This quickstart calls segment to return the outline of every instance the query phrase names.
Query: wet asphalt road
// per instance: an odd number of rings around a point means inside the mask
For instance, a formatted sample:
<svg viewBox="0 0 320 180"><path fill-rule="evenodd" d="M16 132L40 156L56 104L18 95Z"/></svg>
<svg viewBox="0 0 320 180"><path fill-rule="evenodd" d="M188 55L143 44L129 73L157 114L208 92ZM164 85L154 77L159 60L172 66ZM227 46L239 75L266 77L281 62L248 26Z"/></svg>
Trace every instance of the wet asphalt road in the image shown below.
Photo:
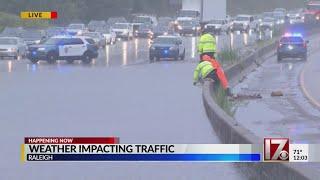
<svg viewBox="0 0 320 180"><path fill-rule="evenodd" d="M100 49L98 58L94 60L92 64L85 67L93 68L100 67L107 67L124 66L138 64L145 64L149 63L149 56L148 56L150 44L150 40L146 39L135 39L131 41L119 41L114 45L107 46L105 49ZM47 64L46 62L42 61L37 65L33 65L26 59L18 60L18 61L7 59L0 60L0 72L30 72L47 70L60 71L61 69L68 68L83 66L80 61L76 61L73 65L69 65L63 61L58 61L58 63L54 65ZM248 45L255 43L256 35L254 34L245 34L235 33L230 35L223 35L217 36L217 44L219 50L226 49L231 47L236 49ZM198 60L197 47L198 37L185 37L183 39L186 50L186 59L196 61Z"/></svg>
<svg viewBox="0 0 320 180"><path fill-rule="evenodd" d="M244 94L259 93L264 97L262 99L245 101L239 102L234 118L244 126L260 137L262 142L264 137L288 137L294 143L307 143L311 144L320 142L320 111L309 103L311 102L306 98L301 90L300 83L300 74L306 62L299 59L285 59L278 63L274 54L270 54L265 62L255 71L248 75L246 79L235 87L235 92ZM310 40L309 48L308 63L316 62L319 56L320 48L319 43L320 39L317 35L306 38ZM316 77L318 71L314 71L319 67L314 67L305 74L306 88L312 92L319 90L319 83L314 83L317 81ZM279 90L284 93L284 97L270 97L271 91L277 91ZM314 92L315 98L320 98Z"/></svg>
<svg viewBox="0 0 320 180"><path fill-rule="evenodd" d="M305 65L300 75L300 83L302 87L302 89L306 96L310 101L312 103L318 108L320 109L320 81L318 77L320 77L320 63L319 59L320 55L320 51L311 55L310 56L308 61ZM319 45L319 40L318 43Z"/></svg>
<svg viewBox="0 0 320 180"><path fill-rule="evenodd" d="M177 62L165 61L150 64L148 60L148 40L142 39L125 42L119 42L115 45L108 46L105 50L101 49L99 58L90 65L82 65L79 61L72 65L61 62L51 65L44 62L34 65L23 59L18 61L0 60L0 100L1 104L0 115L0 123L1 131L0 142L5 145L0 156L0 179L23 179L27 180L42 179L50 180L65 179L149 179L211 179L215 177L223 177L227 179L245 179L232 164L222 163L128 163L124 162L114 163L98 163L94 162L82 163L67 162L63 163L31 163L21 164L19 160L20 146L25 136L119 136L122 143L220 143L207 118L202 105L201 89L192 86L192 73L197 59L196 46L197 38L189 37L184 39L186 46L186 60ZM231 38L227 36L218 37L219 49L230 46L230 39L234 40L231 46L238 47L245 45L243 39L245 35L236 35ZM254 42L255 36L250 36L246 43Z"/></svg>

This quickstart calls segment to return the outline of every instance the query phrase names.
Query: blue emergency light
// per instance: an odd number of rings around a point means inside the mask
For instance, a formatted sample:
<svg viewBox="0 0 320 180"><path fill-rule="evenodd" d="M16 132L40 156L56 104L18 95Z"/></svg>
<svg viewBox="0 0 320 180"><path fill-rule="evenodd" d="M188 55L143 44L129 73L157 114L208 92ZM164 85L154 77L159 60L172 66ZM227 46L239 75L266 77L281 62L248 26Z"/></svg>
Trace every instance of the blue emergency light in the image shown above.
<svg viewBox="0 0 320 180"><path fill-rule="evenodd" d="M301 33L285 33L284 37L303 37Z"/></svg>

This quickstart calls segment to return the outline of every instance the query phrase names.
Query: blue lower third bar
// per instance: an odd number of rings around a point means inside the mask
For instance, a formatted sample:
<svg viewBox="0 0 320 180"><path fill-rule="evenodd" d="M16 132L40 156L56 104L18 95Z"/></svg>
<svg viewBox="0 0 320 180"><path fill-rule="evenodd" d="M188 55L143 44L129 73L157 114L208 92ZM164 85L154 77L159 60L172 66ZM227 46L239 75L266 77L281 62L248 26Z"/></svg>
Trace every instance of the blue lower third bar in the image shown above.
<svg viewBox="0 0 320 180"><path fill-rule="evenodd" d="M47 158L47 161L199 161L208 162L212 161L219 162L259 162L261 159L260 154L50 154L51 158ZM38 161L40 160L34 156L48 156L48 154L27 154L27 161ZM42 159L39 161L43 161L43 157Z"/></svg>

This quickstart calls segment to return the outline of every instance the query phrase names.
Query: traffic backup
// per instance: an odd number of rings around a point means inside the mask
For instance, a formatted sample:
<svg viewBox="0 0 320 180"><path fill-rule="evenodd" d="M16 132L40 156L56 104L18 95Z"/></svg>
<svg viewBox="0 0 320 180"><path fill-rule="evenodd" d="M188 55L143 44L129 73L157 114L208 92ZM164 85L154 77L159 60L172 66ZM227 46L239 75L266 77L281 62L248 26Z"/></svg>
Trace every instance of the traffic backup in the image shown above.
<svg viewBox="0 0 320 180"><path fill-rule="evenodd" d="M280 39L277 50L277 60L280 61L284 58L300 58L304 60L307 60L307 44L309 41L304 40L302 35L300 34L293 34L287 33Z"/></svg>
<svg viewBox="0 0 320 180"><path fill-rule="evenodd" d="M75 59L76 60L82 60L82 62L86 64L91 63L92 59L98 57L98 48L94 40L88 37L80 36L73 36L69 37L65 36L56 36L49 39L42 44L29 46L27 54L27 58L33 63L37 63L40 60L44 60L51 64L56 62L58 60L65 60L69 63L73 63Z"/></svg>

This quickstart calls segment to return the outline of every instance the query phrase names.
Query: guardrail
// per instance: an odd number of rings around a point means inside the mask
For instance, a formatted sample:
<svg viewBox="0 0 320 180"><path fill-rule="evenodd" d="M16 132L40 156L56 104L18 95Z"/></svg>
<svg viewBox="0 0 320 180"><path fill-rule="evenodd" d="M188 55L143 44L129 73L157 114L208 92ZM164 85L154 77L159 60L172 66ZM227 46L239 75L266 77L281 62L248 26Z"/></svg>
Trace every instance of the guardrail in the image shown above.
<svg viewBox="0 0 320 180"><path fill-rule="evenodd" d="M206 113L214 129L222 142L228 144L262 144L264 138L260 138L241 125L230 116L215 103L213 96L213 84L209 82L205 82L203 88L203 101ZM319 179L319 175L316 168L309 167L305 164L269 163L237 163L236 165L240 168L242 173L243 173L250 179L268 180L269 179L294 180ZM266 55L276 48L277 43L276 39L274 42L259 49L248 56L238 63L225 70L225 71L231 82L235 83L249 73L251 68L255 68L255 65L263 62L263 58L259 58ZM308 34L320 33L320 29L313 29L308 32Z"/></svg>

